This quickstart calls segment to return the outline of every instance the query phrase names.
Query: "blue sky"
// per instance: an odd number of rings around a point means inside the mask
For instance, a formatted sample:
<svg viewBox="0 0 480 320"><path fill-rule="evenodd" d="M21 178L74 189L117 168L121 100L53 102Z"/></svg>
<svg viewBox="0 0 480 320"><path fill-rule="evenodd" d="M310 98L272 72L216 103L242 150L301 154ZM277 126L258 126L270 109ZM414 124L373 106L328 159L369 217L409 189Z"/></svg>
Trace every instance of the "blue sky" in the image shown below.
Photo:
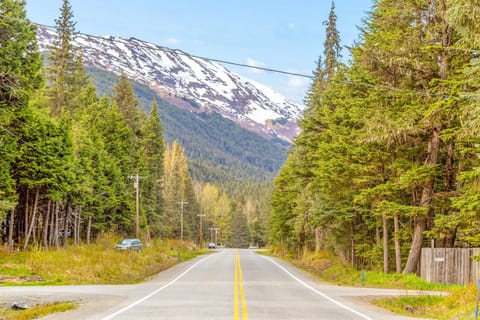
<svg viewBox="0 0 480 320"><path fill-rule="evenodd" d="M111 35L126 38L133 37L160 45L182 50L190 54L310 75L315 68L315 62L323 49L324 34L325 26L321 23L328 19L331 0L136 0L70 0L77 23L77 31L94 35ZM343 46L351 45L358 37L358 29L372 5L373 0L336 0L335 5L338 18L337 26L340 32ZM309 84L308 79L276 74L250 69L227 66L232 71L265 84L296 102L301 103ZM62 0L27 0L27 14L32 21L48 25L54 25L54 21L59 15Z"/></svg>

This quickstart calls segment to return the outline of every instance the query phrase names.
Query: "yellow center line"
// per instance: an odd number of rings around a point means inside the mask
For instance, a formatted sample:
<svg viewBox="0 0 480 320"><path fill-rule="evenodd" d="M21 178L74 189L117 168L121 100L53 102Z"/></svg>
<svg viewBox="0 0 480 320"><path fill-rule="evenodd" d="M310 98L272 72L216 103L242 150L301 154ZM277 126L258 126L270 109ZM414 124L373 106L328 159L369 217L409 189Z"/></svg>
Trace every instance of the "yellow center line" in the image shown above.
<svg viewBox="0 0 480 320"><path fill-rule="evenodd" d="M239 318L238 299L238 262L237 264L238 258L238 252L236 253L235 264L235 268L234 287L234 320L238 320Z"/></svg>
<svg viewBox="0 0 480 320"><path fill-rule="evenodd" d="M248 320L248 315L245 298L243 286L243 278L242 271L240 263L240 256L238 250L236 251L235 266L234 291L234 320L239 320L239 304L238 300L240 295L241 304L242 308L242 320Z"/></svg>

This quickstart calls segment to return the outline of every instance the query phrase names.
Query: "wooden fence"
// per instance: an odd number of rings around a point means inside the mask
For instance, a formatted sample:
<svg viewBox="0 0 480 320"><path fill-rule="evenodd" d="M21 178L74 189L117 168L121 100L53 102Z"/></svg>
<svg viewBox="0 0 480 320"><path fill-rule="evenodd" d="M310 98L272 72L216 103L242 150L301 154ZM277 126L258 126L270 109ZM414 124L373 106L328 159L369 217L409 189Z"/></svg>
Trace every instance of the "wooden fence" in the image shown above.
<svg viewBox="0 0 480 320"><path fill-rule="evenodd" d="M477 282L477 279L480 279L480 262L472 259L472 256L480 256L480 248L423 248L422 251L420 263L420 276L424 279L430 282L445 284L454 284L465 285Z"/></svg>

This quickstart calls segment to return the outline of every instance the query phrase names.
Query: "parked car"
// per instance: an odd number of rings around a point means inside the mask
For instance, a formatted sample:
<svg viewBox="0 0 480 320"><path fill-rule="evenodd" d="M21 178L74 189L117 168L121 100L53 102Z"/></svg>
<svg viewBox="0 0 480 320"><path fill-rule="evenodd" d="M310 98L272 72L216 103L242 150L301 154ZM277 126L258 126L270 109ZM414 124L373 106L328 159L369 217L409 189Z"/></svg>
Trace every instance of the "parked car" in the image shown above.
<svg viewBox="0 0 480 320"><path fill-rule="evenodd" d="M143 248L142 242L138 239L127 239L129 238L121 240L119 243L116 244L116 248L120 250L124 250L141 251Z"/></svg>
<svg viewBox="0 0 480 320"><path fill-rule="evenodd" d="M208 249L215 249L216 248L216 244L212 242L211 241L208 245Z"/></svg>

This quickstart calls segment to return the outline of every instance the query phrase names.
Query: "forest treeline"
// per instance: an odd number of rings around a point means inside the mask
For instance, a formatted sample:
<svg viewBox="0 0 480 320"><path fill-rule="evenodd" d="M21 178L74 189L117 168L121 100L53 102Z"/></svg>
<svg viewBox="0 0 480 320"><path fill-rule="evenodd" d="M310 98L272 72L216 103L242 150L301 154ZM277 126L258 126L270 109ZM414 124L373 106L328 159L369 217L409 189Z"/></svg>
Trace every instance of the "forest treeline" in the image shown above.
<svg viewBox="0 0 480 320"><path fill-rule="evenodd" d="M467 247L480 245L480 126L479 79L480 26L477 20L480 13L479 1L467 0L377 0L360 28L361 38L350 50L352 59L347 63L343 62L334 3L327 21L323 55L319 58L314 80L306 100L307 108L300 124L302 132L297 138L286 163L276 178L272 202L273 212L270 218L270 237L273 245L300 255L304 250L329 250L353 266L408 273L416 271L422 246Z"/></svg>
<svg viewBox="0 0 480 320"><path fill-rule="evenodd" d="M0 220L2 224L2 240L10 250L25 249L34 246L49 248L91 242L102 232L111 232L125 236L136 236L146 240L152 237L175 238L199 242L201 216L204 239L208 241L215 231L215 241L234 246L248 246L250 242L264 243L266 236L265 224L269 203L262 198L271 188L260 183L238 188L227 194L228 187L202 183L192 180L183 146L177 141L166 144L158 104L153 100L148 114L140 107L131 82L123 74L114 85L109 96L100 96L84 67L80 48L74 46L75 25L73 12L68 0L64 0L55 24L57 36L49 51L45 65L38 50L34 25L26 19L25 1L0 0Z"/></svg>
<svg viewBox="0 0 480 320"><path fill-rule="evenodd" d="M257 182L271 182L286 158L286 149L290 146L284 141L267 139L240 127L232 121L214 112L193 112L179 108L158 97L156 93L148 87L133 80L133 88L142 108L149 110L152 101L157 101L164 128L165 140L170 143L177 139L183 146L190 165L190 171L194 179L206 182L223 182L234 181ZM92 76L96 88L100 95L111 95L113 87L118 80L118 75L89 66L86 71Z"/></svg>

